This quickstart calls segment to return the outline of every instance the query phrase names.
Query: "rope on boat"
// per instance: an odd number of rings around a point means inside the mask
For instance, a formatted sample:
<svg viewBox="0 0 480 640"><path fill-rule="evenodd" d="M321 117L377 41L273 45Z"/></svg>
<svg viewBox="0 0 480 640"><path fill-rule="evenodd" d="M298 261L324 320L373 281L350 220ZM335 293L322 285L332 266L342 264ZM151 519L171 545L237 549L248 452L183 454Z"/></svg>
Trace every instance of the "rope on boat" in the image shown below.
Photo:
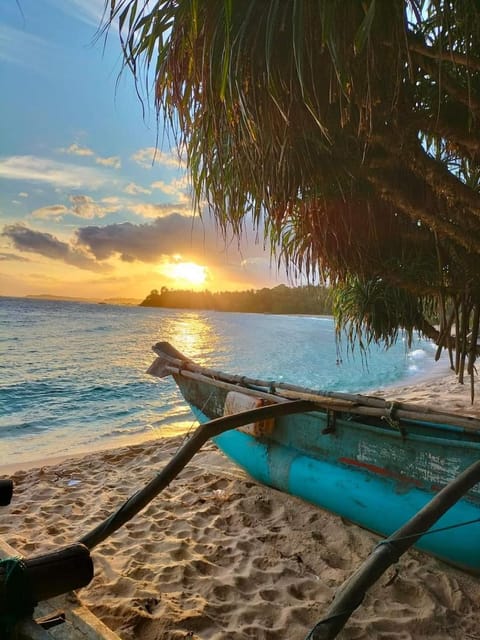
<svg viewBox="0 0 480 640"><path fill-rule="evenodd" d="M2 613L0 615L0 638L7 640L10 638L18 622L23 619L28 617L32 617L36 604L26 570L26 566L22 558L16 557L0 560L0 569L5 575L2 597L5 603Z"/></svg>
<svg viewBox="0 0 480 640"><path fill-rule="evenodd" d="M421 532L400 537L396 538L396 540L406 540L414 538L418 538L419 535L423 537L424 536L458 528L480 522L480 517L475 519L455 524L442 527L435 529L429 529ZM376 548L389 543L389 539L385 539L377 543Z"/></svg>
<svg viewBox="0 0 480 640"><path fill-rule="evenodd" d="M345 410L355 414L381 418L383 416L392 417L396 420L419 421L449 425L478 439L480 432L480 420L471 416L461 416L457 414L447 413L439 409L401 402L394 402L378 397L306 388L282 382L274 382L276 394L270 394L270 399L276 401L302 399L314 401L321 409L334 408L340 411ZM148 372L159 377L177 373L189 378L199 379L208 378L237 386L246 386L247 391L269 390L272 381L255 379L242 375L234 375L198 365L177 350L167 342L159 342L152 348L158 357Z"/></svg>

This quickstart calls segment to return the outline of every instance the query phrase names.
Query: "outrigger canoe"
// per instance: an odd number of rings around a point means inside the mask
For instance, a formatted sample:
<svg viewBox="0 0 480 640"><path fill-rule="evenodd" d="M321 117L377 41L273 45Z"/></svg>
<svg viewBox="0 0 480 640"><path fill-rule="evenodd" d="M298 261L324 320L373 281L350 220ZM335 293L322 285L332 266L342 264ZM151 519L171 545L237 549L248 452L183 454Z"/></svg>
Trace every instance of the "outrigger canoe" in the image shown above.
<svg viewBox="0 0 480 640"><path fill-rule="evenodd" d="M292 385L228 374L200 366L164 341L152 347L157 357L149 369L150 374L160 377L172 375L182 394L200 423L264 405L279 405L296 401L308 401L299 412L247 425L218 434L213 440L225 454L258 481L317 505L382 536L389 536L424 508L440 490L453 482L462 472L480 459L480 420L407 403L393 403L378 397L312 390ZM416 543L418 548L468 572L480 574L480 487L478 483L455 503Z"/></svg>

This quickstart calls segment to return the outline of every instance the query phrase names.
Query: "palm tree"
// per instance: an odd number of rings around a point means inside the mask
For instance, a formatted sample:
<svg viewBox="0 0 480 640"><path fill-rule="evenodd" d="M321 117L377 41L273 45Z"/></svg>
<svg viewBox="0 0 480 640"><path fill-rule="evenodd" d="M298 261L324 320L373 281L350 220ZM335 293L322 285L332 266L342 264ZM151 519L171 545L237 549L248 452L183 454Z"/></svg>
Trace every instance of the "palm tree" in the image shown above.
<svg viewBox="0 0 480 640"><path fill-rule="evenodd" d="M206 200L221 227L240 233L246 215L263 222L272 252L285 261L291 274L316 273L336 286L337 319L340 327L350 327L350 336L390 343L402 327L411 335L418 330L436 339L439 345L456 351L452 363L462 383L465 367L473 379L480 314L480 16L478 0L196 0L109 0L109 25L117 18L124 58L139 84L153 78L156 107L173 127L187 156L197 204Z"/></svg>

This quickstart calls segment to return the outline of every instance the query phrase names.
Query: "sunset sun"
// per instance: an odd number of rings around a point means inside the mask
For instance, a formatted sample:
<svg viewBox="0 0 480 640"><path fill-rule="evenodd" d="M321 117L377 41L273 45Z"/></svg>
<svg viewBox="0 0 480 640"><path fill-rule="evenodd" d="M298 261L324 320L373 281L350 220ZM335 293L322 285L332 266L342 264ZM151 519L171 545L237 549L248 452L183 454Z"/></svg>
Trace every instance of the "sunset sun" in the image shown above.
<svg viewBox="0 0 480 640"><path fill-rule="evenodd" d="M201 286L207 279L207 268L196 264L192 262L180 262L168 266L168 276L172 279L180 282L181 283L186 283L195 286Z"/></svg>

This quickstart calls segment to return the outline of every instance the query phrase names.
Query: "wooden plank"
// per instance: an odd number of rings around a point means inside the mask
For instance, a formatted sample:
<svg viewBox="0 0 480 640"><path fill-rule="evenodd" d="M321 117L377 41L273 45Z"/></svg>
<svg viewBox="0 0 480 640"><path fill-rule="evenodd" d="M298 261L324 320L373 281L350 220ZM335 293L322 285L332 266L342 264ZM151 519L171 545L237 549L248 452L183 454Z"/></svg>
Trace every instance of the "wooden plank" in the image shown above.
<svg viewBox="0 0 480 640"><path fill-rule="evenodd" d="M119 636L111 630L103 623L89 610L80 605L69 610L67 616L75 627L83 631L87 640L98 640L98 638L102 638L104 640L120 640Z"/></svg>

